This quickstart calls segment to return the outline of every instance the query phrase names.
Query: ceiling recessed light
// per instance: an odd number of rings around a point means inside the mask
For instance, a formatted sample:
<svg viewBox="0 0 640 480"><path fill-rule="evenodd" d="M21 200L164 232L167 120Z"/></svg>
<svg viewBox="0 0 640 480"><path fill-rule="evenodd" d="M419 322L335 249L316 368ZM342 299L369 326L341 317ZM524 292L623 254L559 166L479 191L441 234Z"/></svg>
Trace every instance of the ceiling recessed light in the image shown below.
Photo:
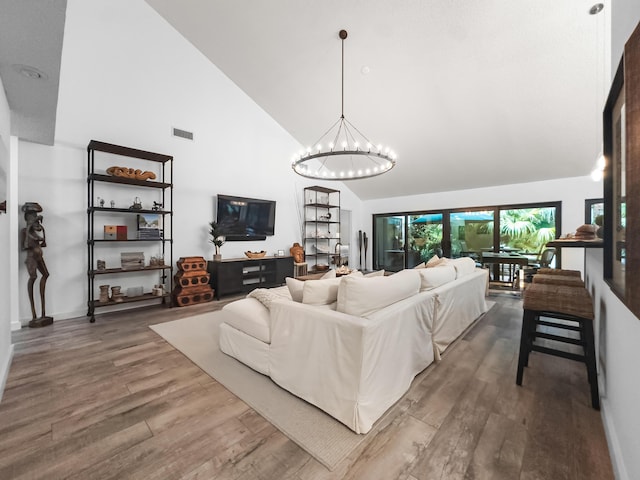
<svg viewBox="0 0 640 480"><path fill-rule="evenodd" d="M598 3L594 5L593 5L589 11L589 12L591 15L595 15L602 11L604 7L604 4L602 3Z"/></svg>
<svg viewBox="0 0 640 480"><path fill-rule="evenodd" d="M41 71L34 67L26 65L15 64L13 67L16 72L25 77L36 80L47 80L48 78L47 74Z"/></svg>

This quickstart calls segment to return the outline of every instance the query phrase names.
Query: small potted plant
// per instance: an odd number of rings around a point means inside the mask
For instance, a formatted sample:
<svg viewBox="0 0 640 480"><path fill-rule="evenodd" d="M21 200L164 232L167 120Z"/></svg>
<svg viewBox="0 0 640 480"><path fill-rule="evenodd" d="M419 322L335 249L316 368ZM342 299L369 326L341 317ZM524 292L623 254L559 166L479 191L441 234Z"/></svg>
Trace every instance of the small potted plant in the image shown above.
<svg viewBox="0 0 640 480"><path fill-rule="evenodd" d="M220 247L224 244L226 240L221 228L220 227L217 222L210 222L210 232L209 230L210 237L210 241L215 247L215 253L213 257L213 261L217 262L221 261Z"/></svg>

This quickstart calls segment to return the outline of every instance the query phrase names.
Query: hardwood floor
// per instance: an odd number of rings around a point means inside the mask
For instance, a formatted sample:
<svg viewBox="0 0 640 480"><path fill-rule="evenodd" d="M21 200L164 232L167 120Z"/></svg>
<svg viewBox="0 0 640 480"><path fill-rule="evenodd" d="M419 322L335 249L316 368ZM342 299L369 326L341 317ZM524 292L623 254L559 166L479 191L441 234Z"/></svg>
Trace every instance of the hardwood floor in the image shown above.
<svg viewBox="0 0 640 480"><path fill-rule="evenodd" d="M407 394L359 448L331 473L237 398L149 329L148 325L221 308L225 301L184 308L143 310L100 315L94 325L84 318L54 322L53 326L40 329L24 329L14 333L15 354L0 409L0 479L235 479L289 479L298 480L383 479L421 480L434 479L613 479L600 413L591 408L585 367L581 364L532 352L522 388L514 385L522 310L519 298L495 296L496 306L444 355L443 360L418 377Z"/></svg>

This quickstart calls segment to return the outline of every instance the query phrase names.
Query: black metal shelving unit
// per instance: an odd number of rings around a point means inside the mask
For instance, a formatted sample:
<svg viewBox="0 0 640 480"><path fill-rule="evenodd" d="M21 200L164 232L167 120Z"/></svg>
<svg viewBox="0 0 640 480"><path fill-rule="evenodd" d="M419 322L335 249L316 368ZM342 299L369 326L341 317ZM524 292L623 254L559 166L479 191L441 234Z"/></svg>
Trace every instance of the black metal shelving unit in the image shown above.
<svg viewBox="0 0 640 480"><path fill-rule="evenodd" d="M309 267L309 273L315 273L319 271L318 265L322 265L329 269L334 259L338 257L336 247L340 240L340 191L319 186L304 187L304 204L305 236L304 241L305 257Z"/></svg>
<svg viewBox="0 0 640 480"><path fill-rule="evenodd" d="M173 247L173 160L172 156L91 140L87 148L87 265L88 315L91 322L95 322L95 310L99 308L155 300L159 300L163 304L171 305L170 298L173 287L172 283ZM112 240L95 238L96 215L108 222L109 215L156 214L163 218L162 238L152 238L146 239L132 238ZM167 286L164 294L160 296L149 293L131 297L124 296L117 302L110 300L105 303L96 300L96 292L95 279L104 275L149 274L154 273L159 274L159 283ZM143 247L154 243L159 245L164 264L160 265L149 265L139 268L107 268L98 270L96 263L96 249L111 248L115 245L121 245L133 242ZM111 208L96 205L96 184L110 185L115 184L153 190L157 191L162 209ZM113 176L96 172L96 153L110 155L114 155L152 162L159 165L159 179L155 180L140 180L132 178ZM106 160L99 159L101 165L106 164Z"/></svg>

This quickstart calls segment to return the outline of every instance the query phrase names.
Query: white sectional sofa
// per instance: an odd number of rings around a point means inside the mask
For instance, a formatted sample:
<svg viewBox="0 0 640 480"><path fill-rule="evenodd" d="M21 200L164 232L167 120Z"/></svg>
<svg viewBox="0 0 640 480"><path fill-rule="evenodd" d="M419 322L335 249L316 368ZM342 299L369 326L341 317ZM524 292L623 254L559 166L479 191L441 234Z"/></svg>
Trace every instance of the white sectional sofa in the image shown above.
<svg viewBox="0 0 640 480"><path fill-rule="evenodd" d="M487 270L477 269L470 259L455 259L434 268L404 270L390 276L367 277L351 275L344 277L303 282L287 278L288 286L251 292L248 297L229 304L222 309L223 321L220 327L220 349L262 374L270 376L275 383L326 412L359 434L368 432L376 420L407 391L414 377L436 359L476 319L487 310L485 299L488 277Z"/></svg>

